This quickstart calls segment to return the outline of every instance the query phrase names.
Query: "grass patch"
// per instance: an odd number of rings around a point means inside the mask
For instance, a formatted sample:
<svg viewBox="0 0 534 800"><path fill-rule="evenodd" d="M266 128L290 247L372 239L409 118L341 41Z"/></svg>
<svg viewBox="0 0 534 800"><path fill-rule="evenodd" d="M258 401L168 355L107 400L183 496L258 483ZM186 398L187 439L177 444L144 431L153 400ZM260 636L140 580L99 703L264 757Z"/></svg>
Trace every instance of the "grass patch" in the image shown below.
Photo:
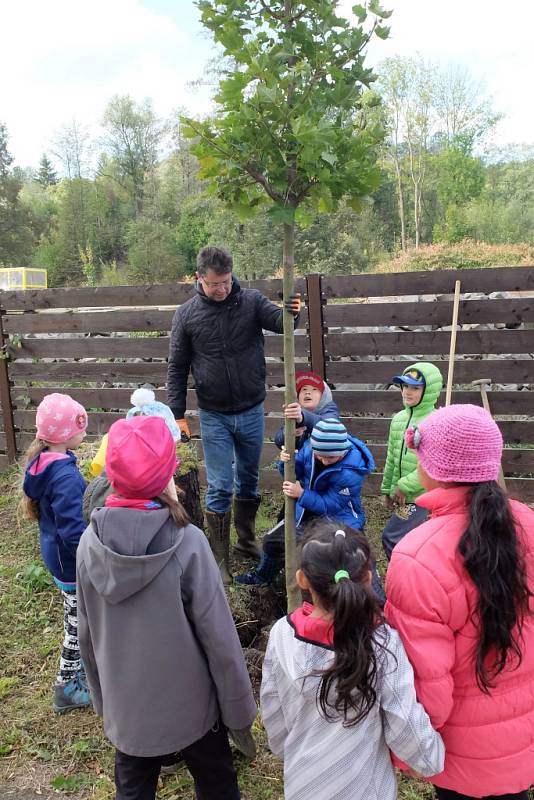
<svg viewBox="0 0 534 800"><path fill-rule="evenodd" d="M39 558L37 525L20 521L17 515L16 471L10 470L0 474L0 651L2 655L0 678L0 698L3 704L0 719L0 785L39 791L44 798L63 796L72 800L112 800L115 792L113 781L113 749L103 735L101 721L89 710L76 711L64 716L56 716L51 709L52 688L58 663L62 629L62 602ZM254 732L258 747L258 756L252 764L235 755L243 800L283 800L283 783L281 763L268 751L264 730L258 717L254 725ZM365 498L368 520L366 533L371 540L381 574L385 572L386 563L381 554L380 534L388 514L377 499ZM163 776L157 792L159 800L192 800L195 796L191 779L185 767L175 775ZM282 501L282 494L265 494L258 516L258 532L265 532L275 523ZM430 800L432 792L424 782L401 778L399 789L400 800ZM246 592L239 596L245 622L259 612L255 592ZM253 682L257 688L260 671L257 657L259 650L251 649L253 660L248 660ZM240 560L233 565L234 572L250 567L250 561ZM232 605L236 603L237 590L233 586L230 590Z"/></svg>

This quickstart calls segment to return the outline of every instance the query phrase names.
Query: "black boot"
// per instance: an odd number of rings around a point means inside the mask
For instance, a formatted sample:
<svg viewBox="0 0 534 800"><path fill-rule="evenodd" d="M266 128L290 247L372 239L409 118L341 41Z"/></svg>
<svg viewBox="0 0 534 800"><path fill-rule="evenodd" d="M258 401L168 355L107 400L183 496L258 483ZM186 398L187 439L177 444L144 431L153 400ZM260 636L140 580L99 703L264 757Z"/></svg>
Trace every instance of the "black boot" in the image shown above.
<svg viewBox="0 0 534 800"><path fill-rule="evenodd" d="M230 542L230 534L231 510L223 514L207 510L205 514L211 548L220 570L222 580L224 585L230 585L232 582L232 576L230 572L229 554Z"/></svg>
<svg viewBox="0 0 534 800"><path fill-rule="evenodd" d="M249 556L256 559L260 557L260 553L255 541L255 521L261 498L246 498L234 497L234 524L237 532L238 540L234 548L234 552L243 555Z"/></svg>

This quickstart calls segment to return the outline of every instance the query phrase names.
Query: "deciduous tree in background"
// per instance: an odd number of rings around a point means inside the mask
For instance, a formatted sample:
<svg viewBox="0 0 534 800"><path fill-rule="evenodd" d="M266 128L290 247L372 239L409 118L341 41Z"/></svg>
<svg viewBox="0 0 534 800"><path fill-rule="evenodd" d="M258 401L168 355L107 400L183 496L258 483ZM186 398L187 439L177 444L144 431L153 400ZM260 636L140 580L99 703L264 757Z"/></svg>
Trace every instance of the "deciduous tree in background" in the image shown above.
<svg viewBox="0 0 534 800"><path fill-rule="evenodd" d="M139 216L143 213L148 186L154 179L159 147L163 136L163 128L152 108L151 100L138 105L130 96L115 96L108 105L104 113L103 123L106 133L104 144L116 167L113 177L131 194L134 202L136 215Z"/></svg>
<svg viewBox="0 0 534 800"><path fill-rule="evenodd" d="M364 49L373 34L386 39L389 29L380 23L391 14L380 7L378 0L353 6L354 24L336 14L337 0L250 0L246 4L237 0L199 0L203 24L211 31L230 63L219 83L215 119L202 122L186 119L183 133L197 140L194 151L201 163L200 177L211 181L218 195L243 218L249 217L264 202L272 219L283 226L283 246L284 300L294 291L295 224L307 224L314 210L326 213L335 210L344 196L351 207L360 210L362 198L377 188L380 173L375 163L375 149L383 133L366 112L366 102L373 94L367 91L375 76L364 64ZM290 610L297 604L297 592L293 584L295 557L294 502L286 497L286 580ZM295 398L294 335L292 315L285 311L284 316L284 368L286 404ZM286 421L285 440L289 452L293 452L294 421ZM293 457L284 470L286 479L295 480Z"/></svg>

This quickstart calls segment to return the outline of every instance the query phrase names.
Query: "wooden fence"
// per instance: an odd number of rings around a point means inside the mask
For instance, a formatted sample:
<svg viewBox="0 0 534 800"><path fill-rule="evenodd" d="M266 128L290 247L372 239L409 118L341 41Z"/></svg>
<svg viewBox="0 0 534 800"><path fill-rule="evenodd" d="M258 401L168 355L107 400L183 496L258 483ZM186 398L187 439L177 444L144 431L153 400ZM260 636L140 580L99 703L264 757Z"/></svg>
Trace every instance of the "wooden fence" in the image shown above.
<svg viewBox="0 0 534 800"><path fill-rule="evenodd" d="M302 323L295 337L297 369L311 367L327 379L349 430L369 443L380 471L384 462L390 418L401 407L398 389L388 386L390 379L415 360L430 360L440 368L446 381L455 279L462 283L454 378L453 402L481 403L479 390L470 384L474 380L487 377L495 384L489 400L506 442L503 466L511 495L534 502L534 267L502 267L493 269L337 276L311 275L297 282L306 302ZM32 437L36 405L48 392L64 390L80 401L89 410L89 436L100 437L129 407L132 390L147 381L155 385L157 398L165 401L166 360L168 349L168 333L175 306L193 295L192 285L178 284L143 287L110 287L0 292L0 343L7 358L0 360L0 398L3 425L0 434L0 467L12 461ZM266 335L267 377L266 438L262 461L262 487L279 488L280 481L273 464L278 453L271 440L282 421L283 385L282 336ZM275 301L281 300L281 280L247 282ZM195 392L188 390L188 420L201 454ZM377 472L367 483L367 491L375 492L381 479Z"/></svg>

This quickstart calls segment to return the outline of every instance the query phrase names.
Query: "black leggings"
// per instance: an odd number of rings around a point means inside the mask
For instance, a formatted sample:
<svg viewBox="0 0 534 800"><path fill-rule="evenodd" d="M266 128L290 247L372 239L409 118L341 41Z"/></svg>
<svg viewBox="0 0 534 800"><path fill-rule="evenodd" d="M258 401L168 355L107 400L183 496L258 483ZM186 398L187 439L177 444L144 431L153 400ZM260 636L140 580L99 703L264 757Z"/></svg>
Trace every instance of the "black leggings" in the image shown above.
<svg viewBox="0 0 534 800"><path fill-rule="evenodd" d="M435 787L436 796L438 800L528 800L528 789L518 793L486 796L482 798L475 798L446 789Z"/></svg>
<svg viewBox="0 0 534 800"><path fill-rule="evenodd" d="M200 800L240 800L237 778L226 729L220 720L204 737L180 751L183 759L195 782L196 797ZM169 759L164 755L155 757L139 757L127 755L116 749L115 758L115 766L116 800L154 800L159 776L162 763L169 763Z"/></svg>

